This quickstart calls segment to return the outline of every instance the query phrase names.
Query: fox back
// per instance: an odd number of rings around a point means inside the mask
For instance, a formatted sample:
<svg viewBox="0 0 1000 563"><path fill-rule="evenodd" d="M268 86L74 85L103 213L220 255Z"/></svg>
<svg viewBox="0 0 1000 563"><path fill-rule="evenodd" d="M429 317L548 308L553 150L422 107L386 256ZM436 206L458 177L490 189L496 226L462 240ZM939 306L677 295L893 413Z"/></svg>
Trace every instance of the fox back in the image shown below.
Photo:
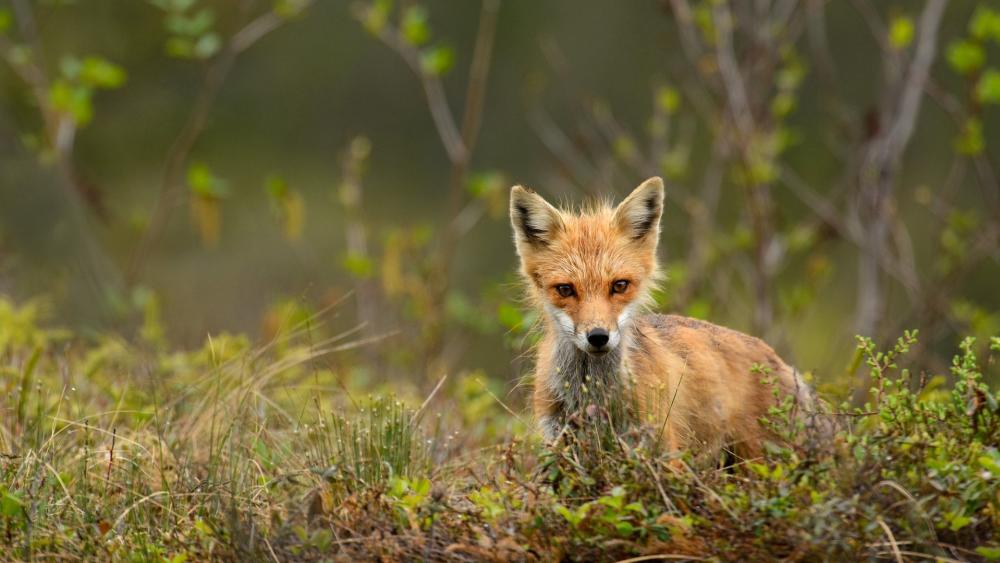
<svg viewBox="0 0 1000 563"><path fill-rule="evenodd" d="M688 449L711 456L725 446L744 457L760 456L763 441L770 436L760 422L781 395L793 395L797 407L812 409L812 396L797 374L762 340L711 323L678 316L650 314L647 309L659 278L657 250L665 190L661 178L649 178L616 207L602 203L575 213L556 209L530 189L518 186L511 189L510 214L521 272L531 304L542 311L543 334L536 352L533 409L544 438L551 443L572 426L569 421L596 401L594 390L624 394L639 408L642 418L661 424L665 446L672 450ZM761 382L764 374L773 379L773 386Z"/></svg>

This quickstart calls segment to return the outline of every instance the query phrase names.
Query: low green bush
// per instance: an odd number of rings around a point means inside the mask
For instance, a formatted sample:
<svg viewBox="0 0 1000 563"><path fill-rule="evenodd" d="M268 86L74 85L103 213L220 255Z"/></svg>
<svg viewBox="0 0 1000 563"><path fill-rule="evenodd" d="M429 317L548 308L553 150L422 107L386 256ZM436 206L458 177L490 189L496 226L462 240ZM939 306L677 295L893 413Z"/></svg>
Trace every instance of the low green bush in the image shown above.
<svg viewBox="0 0 1000 563"><path fill-rule="evenodd" d="M0 469L0 549L5 560L73 558L151 561L222 559L258 560L413 559L602 560L661 556L710 560L928 559L969 561L1000 559L1000 417L996 381L1000 339L963 341L947 375L907 370L905 356L917 337L909 332L885 352L861 338L857 351L871 381L867 405L824 410L825 432L814 432L787 402L773 409L765 423L790 440L770 444L765 458L715 464L691 452L666 452L657 446L656 432L613 408L594 408L595 421L551 447L541 445L520 414L511 411L475 376L446 381L429 402L420 397L355 399L369 391L343 386L356 360L350 356L319 362L346 342L341 335L322 336L314 323L307 335L293 327L276 342L255 347L239 336L212 337L200 349L181 351L108 337L80 337L41 325L38 304L18 306L0 300Z"/></svg>

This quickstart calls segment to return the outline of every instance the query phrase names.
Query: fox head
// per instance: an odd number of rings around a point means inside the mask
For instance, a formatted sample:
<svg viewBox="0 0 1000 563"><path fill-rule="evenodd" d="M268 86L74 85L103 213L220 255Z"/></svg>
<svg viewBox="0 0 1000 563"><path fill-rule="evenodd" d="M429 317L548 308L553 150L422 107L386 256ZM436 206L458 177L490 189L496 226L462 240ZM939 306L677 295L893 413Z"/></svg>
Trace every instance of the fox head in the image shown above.
<svg viewBox="0 0 1000 563"><path fill-rule="evenodd" d="M663 181L654 176L642 183L616 207L605 204L577 213L558 210L532 190L521 186L514 186L511 191L510 214L521 271L532 298L544 309L549 327L583 351L594 356L603 356L621 345L623 332L636 310L645 306L658 277L657 249L664 194Z"/></svg>

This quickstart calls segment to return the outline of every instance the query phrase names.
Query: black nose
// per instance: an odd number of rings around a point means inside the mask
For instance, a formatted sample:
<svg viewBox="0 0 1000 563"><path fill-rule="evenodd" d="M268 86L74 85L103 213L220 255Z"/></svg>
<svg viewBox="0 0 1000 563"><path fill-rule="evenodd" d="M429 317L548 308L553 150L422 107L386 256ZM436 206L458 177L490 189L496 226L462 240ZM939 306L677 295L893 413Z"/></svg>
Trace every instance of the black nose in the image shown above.
<svg viewBox="0 0 1000 563"><path fill-rule="evenodd" d="M609 342L609 334L607 330L600 328L591 330L587 334L587 339L590 345L596 348L602 348Z"/></svg>

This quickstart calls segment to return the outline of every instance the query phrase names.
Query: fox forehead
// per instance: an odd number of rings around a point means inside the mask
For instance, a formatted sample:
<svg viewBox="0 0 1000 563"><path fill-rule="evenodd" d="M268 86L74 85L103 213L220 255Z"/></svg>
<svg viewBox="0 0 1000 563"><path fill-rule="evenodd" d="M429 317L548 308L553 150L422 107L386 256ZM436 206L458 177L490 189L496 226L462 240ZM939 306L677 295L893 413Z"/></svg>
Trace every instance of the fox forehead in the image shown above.
<svg viewBox="0 0 1000 563"><path fill-rule="evenodd" d="M572 283L582 288L601 288L614 280L625 279L636 282L651 274L655 266L655 250L647 245L636 245L627 234L621 232L614 223L611 209L602 209L577 215L563 214L564 227L550 242L548 247L534 252L524 258L525 265L537 282L542 286L559 283Z"/></svg>

